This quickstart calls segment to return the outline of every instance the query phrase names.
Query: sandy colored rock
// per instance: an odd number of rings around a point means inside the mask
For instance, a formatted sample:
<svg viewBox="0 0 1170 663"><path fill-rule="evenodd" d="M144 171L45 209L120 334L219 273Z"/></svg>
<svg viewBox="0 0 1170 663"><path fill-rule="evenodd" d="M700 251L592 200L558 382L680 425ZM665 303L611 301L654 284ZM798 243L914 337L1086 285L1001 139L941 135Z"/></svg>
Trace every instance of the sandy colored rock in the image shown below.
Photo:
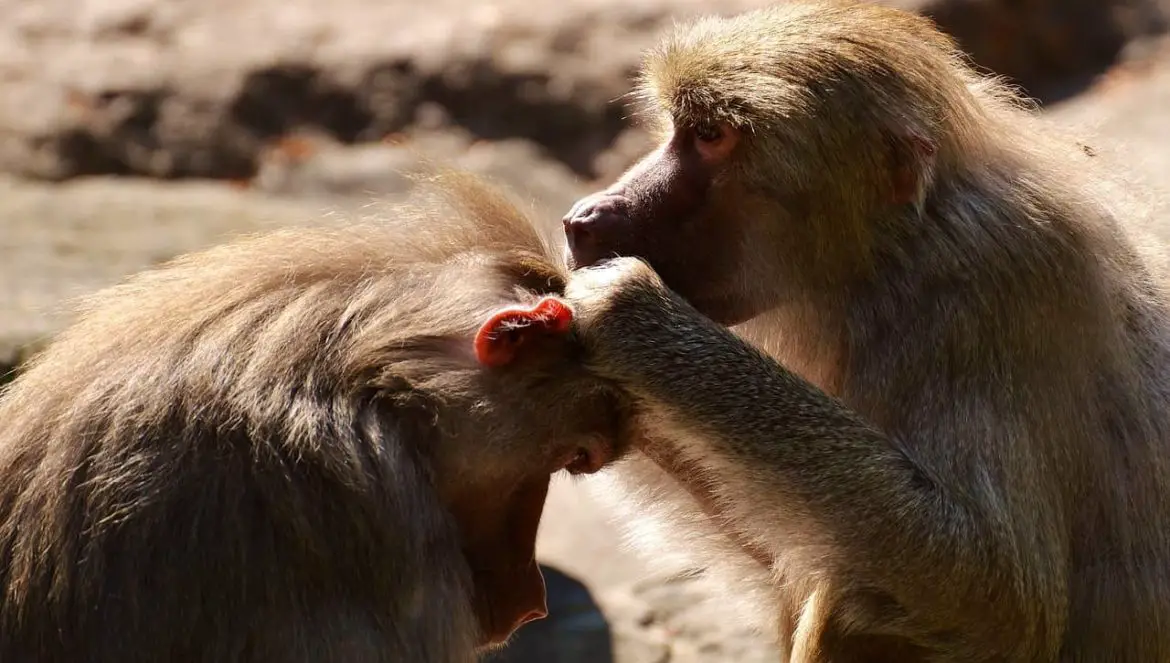
<svg viewBox="0 0 1170 663"><path fill-rule="evenodd" d="M288 137L304 132L324 134L341 143L365 143L434 128L457 129L481 140L526 139L582 177L611 177L626 164L610 148L630 126L622 99L642 52L669 23L702 13L729 14L768 4L770 0L579 0L555 3L497 0L467 4L458 0L337 0L328 4L310 0L0 0L0 170L50 180L97 174L246 179L255 176L265 152ZM935 17L984 67L1017 80L1038 95L1064 79L1089 77L1113 61L1129 41L1164 29L1163 0L980 0L884 0Z"/></svg>
<svg viewBox="0 0 1170 663"><path fill-rule="evenodd" d="M640 52L669 20L703 11L736 11L763 4L763 0L655 0L636 3L600 0L534 4L520 0L496 0L468 6L457 0L427 2L342 0L324 5L314 0L213 0L197 3L174 0L121 0L117 2L62 0L0 0L0 128L0 169L50 179L89 174L141 174L153 177L250 178L266 145L300 130L319 131L346 143L374 141L432 122L465 129L480 139L520 138L535 142L577 172L589 173L591 160L624 128L624 108L611 102L624 93Z"/></svg>

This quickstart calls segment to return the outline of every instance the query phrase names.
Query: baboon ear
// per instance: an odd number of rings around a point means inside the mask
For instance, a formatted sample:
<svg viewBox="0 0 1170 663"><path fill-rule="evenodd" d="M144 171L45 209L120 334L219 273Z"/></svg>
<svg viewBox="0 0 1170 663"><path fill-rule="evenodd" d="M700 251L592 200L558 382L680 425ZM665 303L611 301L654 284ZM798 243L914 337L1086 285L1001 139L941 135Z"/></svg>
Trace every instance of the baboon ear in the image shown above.
<svg viewBox="0 0 1170 663"><path fill-rule="evenodd" d="M531 307L510 307L494 314L480 327L475 336L474 347L477 359L483 366L498 367L511 363L518 355L523 347L536 337L565 335L569 331L574 314L567 304L554 297L546 297Z"/></svg>
<svg viewBox="0 0 1170 663"><path fill-rule="evenodd" d="M896 132L891 141L892 181L891 199L895 206L921 202L932 179L937 146L934 141L918 131L902 129Z"/></svg>

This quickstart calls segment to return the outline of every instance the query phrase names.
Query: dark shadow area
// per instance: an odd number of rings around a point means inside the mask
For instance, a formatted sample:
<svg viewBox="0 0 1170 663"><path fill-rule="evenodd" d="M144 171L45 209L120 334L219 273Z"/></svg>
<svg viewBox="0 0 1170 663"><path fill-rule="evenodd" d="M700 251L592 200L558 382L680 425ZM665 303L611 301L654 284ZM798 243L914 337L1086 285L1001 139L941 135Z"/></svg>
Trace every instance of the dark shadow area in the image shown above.
<svg viewBox="0 0 1170 663"><path fill-rule="evenodd" d="M549 616L545 619L530 623L520 629L506 648L481 659L481 663L613 663L612 638L608 623L586 587L575 579L549 566L540 565L547 584Z"/></svg>
<svg viewBox="0 0 1170 663"><path fill-rule="evenodd" d="M1104 65L1093 70L1036 85L1030 90L1028 96L1038 102L1040 106L1048 106L1073 99L1093 86L1109 69L1109 65Z"/></svg>
<svg viewBox="0 0 1170 663"><path fill-rule="evenodd" d="M981 71L1003 77L1043 105L1052 104L1075 96L1118 62L1126 45L1136 39L1166 33L1167 20L1158 3L1151 0L1050 0L958 2L951 0L931 0L921 10L957 41Z"/></svg>
<svg viewBox="0 0 1170 663"><path fill-rule="evenodd" d="M0 361L0 388L15 379L16 375L16 367Z"/></svg>
<svg viewBox="0 0 1170 663"><path fill-rule="evenodd" d="M483 140L528 139L538 144L549 154L581 176L594 176L593 160L612 143L627 125L624 118L629 110L620 103L611 103L596 109L582 100L556 94L549 84L548 73L518 74L498 71L490 61L468 62L457 71L449 71L426 80L422 88L422 99L439 104L446 109L454 123ZM627 78L632 78L635 72L627 72Z"/></svg>
<svg viewBox="0 0 1170 663"><path fill-rule="evenodd" d="M60 179L90 175L148 176L162 179L199 178L246 179L256 174L264 147L295 131L313 130L346 144L371 143L411 127L422 104L438 105L452 124L483 140L526 139L537 143L550 155L584 177L593 175L593 158L608 147L626 126L624 106L612 103L599 109L572 95L562 97L552 93L545 74L522 75L500 71L489 61L475 60L435 73L419 72L410 61L394 60L370 66L355 86L334 80L331 73L307 64L280 64L248 74L234 97L216 103L198 99L169 88L106 91L89 100L85 124L36 140L36 148L57 154L61 162Z"/></svg>

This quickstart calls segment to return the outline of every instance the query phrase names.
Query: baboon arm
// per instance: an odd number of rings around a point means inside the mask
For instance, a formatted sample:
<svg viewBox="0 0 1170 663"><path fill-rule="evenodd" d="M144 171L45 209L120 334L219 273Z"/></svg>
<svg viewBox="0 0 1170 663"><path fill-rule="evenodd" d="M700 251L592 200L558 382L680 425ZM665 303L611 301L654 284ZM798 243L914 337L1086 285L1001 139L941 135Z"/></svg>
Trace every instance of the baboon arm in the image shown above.
<svg viewBox="0 0 1170 663"><path fill-rule="evenodd" d="M628 362L641 373L630 377L648 412L666 434L654 435L645 451L694 492L705 492L713 507L750 537L756 532L800 532L813 543L831 546L842 564L853 566L866 582L880 582L884 576L905 581L905 574L933 568L939 577L924 580L924 594L936 594L939 581L950 585L979 582L979 570L994 571L974 561L997 556L997 540L1006 535L981 520L979 505L967 503L929 475L882 433L855 413L728 332L697 319L688 325L681 320L663 320L649 333L629 332L632 338L656 338ZM663 333L677 337L663 343ZM686 353L674 355L675 349L685 347ZM884 551L880 558L870 551ZM777 548L789 542L775 541Z"/></svg>
<svg viewBox="0 0 1170 663"><path fill-rule="evenodd" d="M577 293L576 304L585 312L584 335L592 337L599 365L638 397L653 437L644 450L685 486L758 561L764 555L775 570L791 575L831 577L838 591L855 592L895 604L914 618L923 616L939 629L973 629L968 634L1003 628L1029 628L1027 612L1040 583L1020 560L1031 543L1008 527L991 495L1013 492L1013 486L998 485L981 494L932 476L892 440L854 412L718 324L706 318L665 287L624 283L600 296Z"/></svg>

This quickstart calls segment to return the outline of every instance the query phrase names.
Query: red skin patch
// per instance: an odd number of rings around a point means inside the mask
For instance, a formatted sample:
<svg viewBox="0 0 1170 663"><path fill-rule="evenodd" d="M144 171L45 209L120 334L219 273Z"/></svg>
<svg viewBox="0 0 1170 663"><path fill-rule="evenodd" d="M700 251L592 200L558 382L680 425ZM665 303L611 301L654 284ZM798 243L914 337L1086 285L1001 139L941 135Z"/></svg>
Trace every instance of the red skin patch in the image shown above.
<svg viewBox="0 0 1170 663"><path fill-rule="evenodd" d="M483 365L489 367L502 367L512 362L525 342L537 336L566 334L570 328L573 318L573 312L564 302L552 297L546 297L530 308L512 307L496 313L481 326L474 337L474 348L477 360Z"/></svg>

